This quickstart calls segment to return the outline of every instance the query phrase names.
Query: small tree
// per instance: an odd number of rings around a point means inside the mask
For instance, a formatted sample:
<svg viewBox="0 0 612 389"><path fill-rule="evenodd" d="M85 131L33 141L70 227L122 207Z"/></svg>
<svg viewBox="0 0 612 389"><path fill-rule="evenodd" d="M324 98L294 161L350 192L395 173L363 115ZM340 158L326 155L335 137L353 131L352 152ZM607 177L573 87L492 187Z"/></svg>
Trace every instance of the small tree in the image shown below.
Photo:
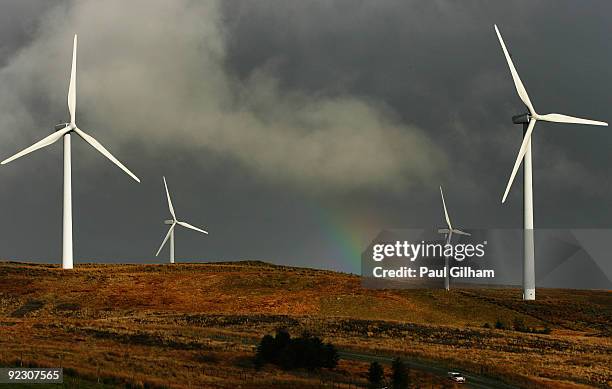
<svg viewBox="0 0 612 389"><path fill-rule="evenodd" d="M393 389L404 389L408 388L409 380L409 372L407 367L403 361L399 358L394 358L392 365L392 385Z"/></svg>
<svg viewBox="0 0 612 389"><path fill-rule="evenodd" d="M274 338L276 350L281 350L288 346L289 345L291 341L291 337L288 331L284 329L278 329Z"/></svg>
<svg viewBox="0 0 612 389"><path fill-rule="evenodd" d="M255 357L253 360L253 364L256 370L261 370L264 365L266 361L266 360L262 355L260 349L261 351L261 343L257 348Z"/></svg>
<svg viewBox="0 0 612 389"><path fill-rule="evenodd" d="M282 368L288 370L293 369L297 367L301 367L301 360L300 355L297 351L298 347L292 347L288 346L278 351L280 352L276 360L275 364L279 365Z"/></svg>
<svg viewBox="0 0 612 389"><path fill-rule="evenodd" d="M529 332L529 330L526 325L523 318L519 317L515 317L513 321L513 327L515 331L524 332Z"/></svg>
<svg viewBox="0 0 612 389"><path fill-rule="evenodd" d="M368 372L368 380L370 388L376 388L381 385L384 378L384 370L382 366L377 362L371 362Z"/></svg>
<svg viewBox="0 0 612 389"><path fill-rule="evenodd" d="M257 347L256 355L255 360L256 364L261 367L265 361L272 361L276 353L275 343L275 339L270 335L265 335L262 339L260 343Z"/></svg>
<svg viewBox="0 0 612 389"><path fill-rule="evenodd" d="M328 368L335 368L338 364L339 359L339 355L334 345L330 343L326 343L328 344L325 344L322 366Z"/></svg>
<svg viewBox="0 0 612 389"><path fill-rule="evenodd" d="M498 318L495 324L495 328L498 329L506 329L506 325L505 324L502 320Z"/></svg>

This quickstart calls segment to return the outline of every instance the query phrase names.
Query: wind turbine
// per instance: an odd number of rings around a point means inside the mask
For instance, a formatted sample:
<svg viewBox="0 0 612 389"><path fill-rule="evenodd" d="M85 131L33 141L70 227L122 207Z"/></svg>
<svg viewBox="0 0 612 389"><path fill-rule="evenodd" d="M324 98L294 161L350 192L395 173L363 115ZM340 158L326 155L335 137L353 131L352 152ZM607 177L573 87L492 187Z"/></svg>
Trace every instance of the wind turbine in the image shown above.
<svg viewBox="0 0 612 389"><path fill-rule="evenodd" d="M514 124L523 124L523 141L501 202L505 202L514 179L523 159L526 161L523 166L524 182L524 195L523 206L524 216L523 220L524 224L523 300L535 300L535 270L533 222L533 201L532 168L531 137L536 121L544 121L560 123L586 124L590 125L607 126L609 123L574 117L556 113L552 113L541 115L536 112L530 100L526 90L519 76L497 26L494 25L496 32L511 73L518 94L529 112L512 117Z"/></svg>
<svg viewBox="0 0 612 389"><path fill-rule="evenodd" d="M175 263L175 254L174 231L177 224L184 227L200 232L204 234L208 234L208 232L182 221L179 221L176 216L169 192L167 184L165 177L163 177L163 180L166 192L169 210L172 217L172 220L165 220L163 224L170 225L170 227L163 241L156 254L157 257L170 237L170 263Z"/></svg>
<svg viewBox="0 0 612 389"><path fill-rule="evenodd" d="M110 160L139 183L139 178L135 175L120 162L105 148L95 139L77 127L75 120L76 112L76 70L77 48L77 36L75 33L73 48L72 64L68 94L68 107L70 114L70 122L56 125L54 133L11 157L1 162L2 166L23 156L50 145L63 138L64 147L63 154L64 183L63 190L63 244L62 269L73 269L73 263L72 209L72 190L71 167L71 133L75 133L94 148Z"/></svg>
<svg viewBox="0 0 612 389"><path fill-rule="evenodd" d="M471 234L460 230L453 227L450 220L447 210L443 193L442 187L440 185L440 192L444 210L444 213L447 225L447 229L438 229L438 233L446 235L446 241L445 246L451 243L453 233L460 235L471 236ZM450 288L449 263L449 257L445 255L445 289L448 291Z"/></svg>

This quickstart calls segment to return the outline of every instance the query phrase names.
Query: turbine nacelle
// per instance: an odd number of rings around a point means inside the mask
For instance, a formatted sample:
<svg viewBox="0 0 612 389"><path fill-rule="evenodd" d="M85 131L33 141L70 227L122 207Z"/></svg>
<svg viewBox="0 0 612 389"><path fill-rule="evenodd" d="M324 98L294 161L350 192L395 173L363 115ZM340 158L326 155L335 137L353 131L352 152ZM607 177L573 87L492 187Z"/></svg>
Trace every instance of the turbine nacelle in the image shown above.
<svg viewBox="0 0 612 389"><path fill-rule="evenodd" d="M171 225L175 223L175 221L173 220L164 220L164 224L167 225Z"/></svg>
<svg viewBox="0 0 612 389"><path fill-rule="evenodd" d="M458 229L452 229L442 228L437 230L439 234L445 235L452 234L456 234L468 236L471 236L471 234Z"/></svg>
<svg viewBox="0 0 612 389"><path fill-rule="evenodd" d="M71 124L69 123L61 123L54 126L54 128L55 132L63 130Z"/></svg>
<svg viewBox="0 0 612 389"><path fill-rule="evenodd" d="M528 124L531 118L532 117L530 113L524 113L526 114L517 115L512 117L512 120L514 124Z"/></svg>

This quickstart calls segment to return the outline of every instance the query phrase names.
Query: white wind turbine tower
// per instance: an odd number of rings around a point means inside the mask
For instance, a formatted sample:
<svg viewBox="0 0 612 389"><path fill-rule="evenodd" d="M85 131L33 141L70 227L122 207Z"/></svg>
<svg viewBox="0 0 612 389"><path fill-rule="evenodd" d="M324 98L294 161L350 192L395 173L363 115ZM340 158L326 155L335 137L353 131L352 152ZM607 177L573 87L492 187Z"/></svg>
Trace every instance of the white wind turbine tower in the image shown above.
<svg viewBox="0 0 612 389"><path fill-rule="evenodd" d="M554 113L541 115L536 112L530 100L526 90L519 76L497 26L494 25L496 32L511 73L518 94L529 112L512 117L514 123L523 125L524 137L501 203L505 202L514 179L523 159L525 160L523 169L524 179L524 198L523 202L524 220L524 246L523 279L523 300L535 300L535 275L533 205L532 170L531 135L537 120L560 123L585 124L603 126L607 126L609 123L585 119Z"/></svg>
<svg viewBox="0 0 612 389"><path fill-rule="evenodd" d="M165 177L163 177L163 180L167 197L168 205L172 220L165 220L163 224L170 225L170 227L163 241L156 254L157 257L170 237L170 263L175 263L175 252L174 231L177 224L184 227L200 232L204 234L208 234L208 232L182 221L179 221L176 216L170 195Z"/></svg>
<svg viewBox="0 0 612 389"><path fill-rule="evenodd" d="M447 229L439 229L438 233L445 235L446 239L445 245L451 244L453 232L459 235L471 236L471 234L460 230L453 227L450 220L447 210L443 193L442 187L440 185L440 190L444 211L444 213L447 225ZM449 257L445 255L445 289L448 291L450 288L449 263Z"/></svg>
<svg viewBox="0 0 612 389"><path fill-rule="evenodd" d="M72 211L72 191L71 168L71 133L75 133L138 182L141 182L135 175L120 162L105 148L95 139L78 128L75 121L76 111L76 69L77 47L77 34L74 38L72 64L68 94L68 107L70 114L70 122L57 125L55 127L56 132L9 158L1 162L2 165L6 164L25 155L50 145L62 138L64 143L63 158L64 177L63 196L63 244L62 269L73 269L73 263Z"/></svg>

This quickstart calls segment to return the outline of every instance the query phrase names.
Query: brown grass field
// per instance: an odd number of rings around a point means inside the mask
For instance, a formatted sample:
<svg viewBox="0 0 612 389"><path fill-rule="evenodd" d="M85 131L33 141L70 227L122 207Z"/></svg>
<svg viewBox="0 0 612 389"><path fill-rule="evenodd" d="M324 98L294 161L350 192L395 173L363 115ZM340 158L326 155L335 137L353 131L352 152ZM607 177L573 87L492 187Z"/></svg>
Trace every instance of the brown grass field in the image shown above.
<svg viewBox="0 0 612 389"><path fill-rule="evenodd" d="M315 388L324 387L357 388L366 386L367 362L342 360L336 369L316 371L284 371L268 365L258 372L252 362L256 342L262 336L282 327L297 335L307 331L335 344L341 351L389 356L400 356L507 382L517 387L552 388L612 387L612 292L606 291L538 290L538 301L523 302L517 289L477 290L369 290L361 287L359 277L336 272L278 266L257 262L161 265L78 265L75 270L63 271L58 266L0 262L0 366L63 366L72 386L97 388L118 386L186 388ZM534 329L551 328L550 335L482 328L485 323L494 324L498 318L510 324L518 316ZM412 368L412 387L453 387L451 383L437 375Z"/></svg>

